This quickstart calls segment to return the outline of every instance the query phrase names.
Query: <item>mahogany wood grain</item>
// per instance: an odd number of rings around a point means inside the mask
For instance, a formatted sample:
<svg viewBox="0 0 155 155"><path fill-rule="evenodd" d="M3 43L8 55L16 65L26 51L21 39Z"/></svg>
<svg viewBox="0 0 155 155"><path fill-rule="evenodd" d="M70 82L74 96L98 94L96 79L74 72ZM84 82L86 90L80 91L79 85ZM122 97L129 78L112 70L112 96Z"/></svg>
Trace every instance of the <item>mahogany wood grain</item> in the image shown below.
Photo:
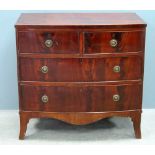
<svg viewBox="0 0 155 155"><path fill-rule="evenodd" d="M141 95L142 97L141 90L142 86L140 85L124 85L126 86L121 85L117 86L118 85L112 86L113 85L107 86L83 86L76 87L72 86L72 87L68 86L50 87L40 87L30 86L24 85L26 86L21 86L21 93L22 109L25 111L36 111L57 112L94 112L113 111L132 110L141 108ZM47 95L48 97L48 101L47 103L43 103L41 99L43 95ZM121 97L119 101L113 101L113 95L114 95L117 94Z"/></svg>
<svg viewBox="0 0 155 155"><path fill-rule="evenodd" d="M130 31L132 32L85 32L84 35L84 53L107 53L124 52L128 52L143 51L144 47L145 37L145 31L140 31L134 32ZM116 39L118 44L116 47L112 47L110 46L110 42L112 39Z"/></svg>
<svg viewBox="0 0 155 155"><path fill-rule="evenodd" d="M130 57L108 58L96 58L90 59L92 58L86 59L87 58L75 59L40 59L20 58L19 63L20 61L20 80L23 81L41 81L62 82L75 82L80 81L78 82L93 81L103 81L124 80L131 80L138 79L142 78L142 64L143 60L139 57L134 56L136 57ZM42 73L41 69L43 65L48 67L48 72L46 73ZM116 66L120 66L120 72L114 72L113 68Z"/></svg>
<svg viewBox="0 0 155 155"><path fill-rule="evenodd" d="M111 86L116 85L114 86L119 85L128 85L143 84L143 80L142 79L139 79L135 80L128 80L112 81L105 81L89 82L48 82L36 81L38 82L34 81L20 81L18 82L20 87L20 85L22 86L26 85L33 86L71 86L69 87L75 86L73 87L77 86L75 87L88 86Z"/></svg>
<svg viewBox="0 0 155 155"><path fill-rule="evenodd" d="M20 130L19 139L24 139L28 122L32 118L53 118L77 125L89 124L104 118L116 116L129 117L132 119L136 138L141 138L141 130L140 126L141 120L143 86L145 39L146 23L139 17L135 14L131 13L91 13L77 14L79 13L67 14L57 13L55 14L22 14L15 26L16 30L18 75L19 101L20 119ZM117 39L118 45L113 49L109 43L111 39ZM45 47L45 41L50 38L53 42L53 46L49 48ZM44 65L48 65L48 73L44 74L39 69ZM121 68L120 73L114 73L112 68L118 64ZM48 102L43 104L41 98L45 93L48 97ZM113 101L113 95L120 94L120 100L116 102Z"/></svg>
<svg viewBox="0 0 155 155"><path fill-rule="evenodd" d="M17 55L21 58L106 58L113 57L111 58L116 57L125 57L129 56L132 57L137 56L144 57L144 53L143 51L139 52L141 51L137 52L128 52L120 53L122 52L110 53L98 53L84 54L86 53L80 54L81 53L77 54L42 54L38 53L40 54L28 53L20 53Z"/></svg>
<svg viewBox="0 0 155 155"><path fill-rule="evenodd" d="M27 115L20 114L20 128L19 139L24 139L27 128L27 125L29 121L29 117L27 117Z"/></svg>
<svg viewBox="0 0 155 155"><path fill-rule="evenodd" d="M135 134L136 138L141 139L141 113L137 112L138 113L133 113L132 117L131 115L131 120L132 120Z"/></svg>
<svg viewBox="0 0 155 155"><path fill-rule="evenodd" d="M52 53L63 54L68 53L66 54L72 53L70 54L79 53L79 33L77 32L62 32L48 31L44 31L42 30L38 31L34 31L30 30L32 31L23 31L18 33L19 48L19 52L22 53ZM45 45L45 41L49 39L52 40L53 44L52 47L46 47Z"/></svg>
<svg viewBox="0 0 155 155"><path fill-rule="evenodd" d="M21 121L25 121L25 119L29 120L32 118L54 118L71 124L76 125L84 125L89 124L108 117L118 116L121 117L130 117L135 125L136 123L137 125L134 126L135 132L135 137L137 138L141 138L141 134L138 122L139 118L140 116L141 118L141 110L127 110L125 111L117 111L99 112L78 112L80 113L74 112L49 112L25 111L20 111L20 117L22 117ZM21 128L23 132L20 132L20 135L19 137L22 141L25 137L26 125L25 125ZM133 117L136 119L132 119ZM136 117L137 115L138 117ZM28 124L28 121L27 122Z"/></svg>
<svg viewBox="0 0 155 155"><path fill-rule="evenodd" d="M24 14L22 14L16 24L16 28L24 27L29 28L27 27L32 27L36 29L38 27L46 28L47 27L58 26L60 27L65 26L69 27L70 26L74 26L74 27L78 26L82 27L83 26L87 26L91 27L95 26L104 27L118 27L122 28L127 27L132 27L132 28L136 27L140 28L141 27L146 27L146 23L138 16L134 13L28 13Z"/></svg>

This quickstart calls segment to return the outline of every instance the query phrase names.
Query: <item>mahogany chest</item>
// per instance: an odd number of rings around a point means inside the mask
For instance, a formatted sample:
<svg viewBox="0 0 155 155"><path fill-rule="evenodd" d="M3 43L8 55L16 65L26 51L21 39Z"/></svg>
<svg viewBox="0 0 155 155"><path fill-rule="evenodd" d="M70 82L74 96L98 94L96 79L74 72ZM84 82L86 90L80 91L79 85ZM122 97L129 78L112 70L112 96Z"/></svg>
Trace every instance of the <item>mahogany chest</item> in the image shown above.
<svg viewBox="0 0 155 155"><path fill-rule="evenodd" d="M132 119L136 138L141 138L141 132L140 125L141 121L142 103L143 78L144 64L145 33L146 25L136 14L130 13L86 13L80 14L76 13L72 14L57 13L51 14L40 14L22 14L16 24L16 31L18 70L19 103L20 123L20 131L19 138L24 139L28 121L32 118L53 118L77 125L82 125L92 123L101 119L114 116L129 117Z"/></svg>

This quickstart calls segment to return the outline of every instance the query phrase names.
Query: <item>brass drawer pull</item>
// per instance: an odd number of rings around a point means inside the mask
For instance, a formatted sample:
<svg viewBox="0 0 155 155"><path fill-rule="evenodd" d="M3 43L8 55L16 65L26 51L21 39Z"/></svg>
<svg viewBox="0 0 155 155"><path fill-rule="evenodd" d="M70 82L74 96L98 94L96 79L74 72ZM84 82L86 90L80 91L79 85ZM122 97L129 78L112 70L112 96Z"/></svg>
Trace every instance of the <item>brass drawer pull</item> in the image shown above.
<svg viewBox="0 0 155 155"><path fill-rule="evenodd" d="M112 39L111 41L110 39L110 46L112 47L116 47L118 43L116 39Z"/></svg>
<svg viewBox="0 0 155 155"><path fill-rule="evenodd" d="M45 46L49 48L53 46L53 41L51 39L47 39L45 42Z"/></svg>
<svg viewBox="0 0 155 155"><path fill-rule="evenodd" d="M47 73L48 71L48 67L46 66L42 66L41 69L42 74L43 73Z"/></svg>
<svg viewBox="0 0 155 155"><path fill-rule="evenodd" d="M118 94L114 94L116 95L113 95L113 101L117 102L118 101L120 100L120 96Z"/></svg>
<svg viewBox="0 0 155 155"><path fill-rule="evenodd" d="M48 96L47 95L43 95L41 99L43 103L47 103L48 101Z"/></svg>
<svg viewBox="0 0 155 155"><path fill-rule="evenodd" d="M117 73L120 72L120 68L121 70L120 66L114 66L113 69L113 71Z"/></svg>

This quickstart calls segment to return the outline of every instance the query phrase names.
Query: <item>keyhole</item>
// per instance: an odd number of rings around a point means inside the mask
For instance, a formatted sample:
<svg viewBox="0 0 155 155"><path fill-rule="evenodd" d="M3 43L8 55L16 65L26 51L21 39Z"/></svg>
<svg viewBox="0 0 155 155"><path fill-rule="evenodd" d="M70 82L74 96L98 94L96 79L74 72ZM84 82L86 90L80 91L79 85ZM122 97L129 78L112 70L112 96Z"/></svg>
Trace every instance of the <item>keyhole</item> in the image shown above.
<svg viewBox="0 0 155 155"><path fill-rule="evenodd" d="M83 62L82 58L81 60L80 58L80 64L84 63Z"/></svg>

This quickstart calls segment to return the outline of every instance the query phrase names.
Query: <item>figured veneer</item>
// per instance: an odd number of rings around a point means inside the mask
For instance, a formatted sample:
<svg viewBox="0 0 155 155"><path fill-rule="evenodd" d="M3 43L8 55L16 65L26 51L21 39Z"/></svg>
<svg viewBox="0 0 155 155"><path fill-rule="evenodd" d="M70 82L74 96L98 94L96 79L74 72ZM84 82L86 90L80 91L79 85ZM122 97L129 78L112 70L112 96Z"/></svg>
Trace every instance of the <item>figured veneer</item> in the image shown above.
<svg viewBox="0 0 155 155"><path fill-rule="evenodd" d="M140 57L134 56L136 57L132 57L102 58L81 58L77 59L73 58L68 58L50 59L44 58L40 59L21 58L19 59L20 65L20 80L23 81L41 81L62 82L74 82L103 81L124 80L130 80L141 79L142 77L142 67L143 59ZM47 72L42 72L42 67L46 68ZM116 66L120 68L120 71L115 71Z"/></svg>
<svg viewBox="0 0 155 155"><path fill-rule="evenodd" d="M141 92L142 86L138 84L134 85L129 84L127 85L113 85L103 86L105 85L99 86L30 86L24 85L26 86L21 86L21 92L22 110L27 111L35 111L56 112L92 112L115 111L119 111L128 110L141 109L141 96L142 96ZM48 97L48 101L44 103L41 98L45 95ZM114 101L113 99L114 95L119 95L119 99L118 101ZM136 98L133 96L137 96Z"/></svg>
<svg viewBox="0 0 155 155"><path fill-rule="evenodd" d="M54 32L56 31L43 31L39 30L39 31L23 31L18 33L19 41L19 49L20 53L50 53L55 54L53 53L60 54L70 54L79 53L79 34L78 32L62 31ZM51 46L49 43L49 47L46 42L47 41L51 41Z"/></svg>
<svg viewBox="0 0 155 155"><path fill-rule="evenodd" d="M124 52L128 52L143 51L144 45L145 39L144 41L145 32L143 31L130 31L128 32L88 32L84 33L84 44L85 48L84 53L107 53ZM116 43L113 45L115 46L110 46L110 41L112 40L116 40ZM137 42L138 40L138 44Z"/></svg>
<svg viewBox="0 0 155 155"><path fill-rule="evenodd" d="M142 102L143 86L145 35L146 23L134 13L101 13L65 14L58 13L54 14L22 14L16 24L17 57L18 71L19 104L20 124L20 130L19 139L24 139L28 123L31 118L53 118L76 125L82 125L92 123L104 118L116 116L126 117L130 117L133 122L134 129L136 138L141 138L141 122Z"/></svg>

